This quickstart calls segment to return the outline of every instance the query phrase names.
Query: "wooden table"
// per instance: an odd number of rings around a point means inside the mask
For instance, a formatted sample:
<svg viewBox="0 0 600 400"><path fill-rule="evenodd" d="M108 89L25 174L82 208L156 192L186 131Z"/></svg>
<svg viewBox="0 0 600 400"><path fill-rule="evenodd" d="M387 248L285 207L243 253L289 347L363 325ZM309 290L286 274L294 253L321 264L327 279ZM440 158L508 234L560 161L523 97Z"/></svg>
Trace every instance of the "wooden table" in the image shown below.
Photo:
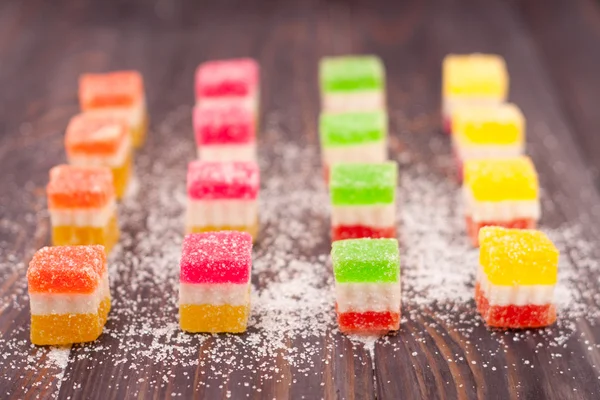
<svg viewBox="0 0 600 400"><path fill-rule="evenodd" d="M113 2L31 1L7 0L0 5L0 398L17 398L216 398L477 399L583 399L600 398L600 306L598 261L600 144L600 2L592 0L467 1L407 1L371 6L369 1L223 1L204 6L165 0ZM559 298L561 309L558 325L542 330L504 333L485 329L475 311L471 293L477 253L467 245L448 138L439 132L440 61L447 52L494 52L506 57L511 78L511 100L523 108L528 124L528 150L540 173L543 212L542 225L562 250ZM49 168L65 160L62 139L67 120L77 112L77 76L82 72L137 68L145 77L152 123L149 141L136 157L136 187L120 207L122 241L110 260L113 309L103 336L95 343L63 349L32 347L29 342L29 310L25 274L32 252L49 243L49 224L44 193ZM194 69L201 61L240 56L255 56L262 66L261 158L263 231L255 248L253 315L249 332L240 336L185 335L177 330L177 265L182 233L186 163L195 156L190 117ZM374 341L347 338L335 329L329 251L327 196L320 174L316 124L318 112L317 62L323 55L370 52L381 56L387 66L392 158L400 162L399 232L403 273L403 321L400 333Z"/></svg>

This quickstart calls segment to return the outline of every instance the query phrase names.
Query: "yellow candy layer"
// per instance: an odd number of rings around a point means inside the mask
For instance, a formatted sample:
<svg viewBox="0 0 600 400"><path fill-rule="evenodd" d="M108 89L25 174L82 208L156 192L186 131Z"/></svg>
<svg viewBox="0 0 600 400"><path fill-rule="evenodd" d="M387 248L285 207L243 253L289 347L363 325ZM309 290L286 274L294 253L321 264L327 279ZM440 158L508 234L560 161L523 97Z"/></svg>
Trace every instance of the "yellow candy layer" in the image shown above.
<svg viewBox="0 0 600 400"><path fill-rule="evenodd" d="M115 168L111 168L112 171L115 190L115 192L117 199L121 199L125 195L130 178L131 175L133 159L132 154L130 154L125 161L121 166Z"/></svg>
<svg viewBox="0 0 600 400"><path fill-rule="evenodd" d="M193 233L215 232L218 231L235 231L246 232L250 234L255 241L257 237L259 229L258 221L255 225L246 225L234 226L230 225L218 226L198 226L186 227L186 234Z"/></svg>
<svg viewBox="0 0 600 400"><path fill-rule="evenodd" d="M146 112L142 121L141 124L135 127L131 127L131 131L133 146L137 148L141 147L145 141L148 128L149 120L147 112Z"/></svg>
<svg viewBox="0 0 600 400"><path fill-rule="evenodd" d="M75 245L89 245L93 244L104 245L107 253L110 253L111 249L118 241L120 234L116 215L113 215L106 227L91 227L69 226L57 226L52 228L52 242L54 246Z"/></svg>
<svg viewBox="0 0 600 400"><path fill-rule="evenodd" d="M455 142L459 145L522 145L524 142L524 118L519 108L513 104L507 103L483 106L469 106L459 107L453 112L452 119L452 130Z"/></svg>
<svg viewBox="0 0 600 400"><path fill-rule="evenodd" d="M535 167L529 158L524 156L509 158L499 158L468 160L464 162L464 184L471 192L476 201L501 201L534 200L538 199L539 186L537 174Z"/></svg>
<svg viewBox="0 0 600 400"><path fill-rule="evenodd" d="M31 342L36 345L62 345L94 341L100 336L107 319L108 314L110 310L110 298L106 297L101 303L97 313L81 314L58 314L36 315L31 315L31 329L30 334Z"/></svg>
<svg viewBox="0 0 600 400"><path fill-rule="evenodd" d="M508 75L505 63L503 58L497 55L481 54L476 53L467 55L450 55L446 56L443 62L443 96L456 96L491 97L505 99L507 95L508 87Z"/></svg>
<svg viewBox="0 0 600 400"><path fill-rule="evenodd" d="M217 333L221 332L236 333L240 333L246 330L250 307L245 305L240 306L224 305L212 305L208 304L200 305L184 305L179 307L181 329L188 332L196 332Z"/></svg>
<svg viewBox="0 0 600 400"><path fill-rule="evenodd" d="M480 254L480 263L488 279L492 284L508 286L517 285L556 285L559 252L550 239L542 232L535 230L507 229L498 227L484 227L479 230Z"/></svg>

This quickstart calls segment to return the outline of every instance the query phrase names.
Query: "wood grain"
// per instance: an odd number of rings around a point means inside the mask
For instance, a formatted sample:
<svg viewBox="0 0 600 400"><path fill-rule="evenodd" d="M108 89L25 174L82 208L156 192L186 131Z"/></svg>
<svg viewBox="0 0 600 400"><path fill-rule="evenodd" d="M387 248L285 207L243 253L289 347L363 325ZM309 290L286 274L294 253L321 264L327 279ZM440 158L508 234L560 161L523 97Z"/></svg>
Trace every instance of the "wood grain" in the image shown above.
<svg viewBox="0 0 600 400"><path fill-rule="evenodd" d="M332 329L318 338L291 337L285 344L290 350L311 346L305 364L289 364L281 353L261 355L261 365L278 367L277 377L263 378L270 370L234 371L224 378L225 362L207 357L223 337L194 337L184 344L193 351L173 351L168 357L181 357L181 365L133 359L117 335L103 335L99 344L72 347L66 369L45 361L51 352L28 346L29 312L24 281L27 262L35 250L50 241L43 189L49 167L64 161L62 133L70 116L77 112L76 76L83 72L130 68L139 69L145 77L153 132L136 165L142 176L158 176L157 166L185 170L186 161L194 156L189 115L168 131L160 130L164 122L190 110L173 111L193 101L192 84L194 68L204 60L248 55L258 59L263 70L261 150L273 168L263 172L267 180L286 171L276 147L280 141L311 148L317 144L316 120L319 110L316 80L318 59L326 54L373 53L382 56L388 71L388 100L391 117L391 155L409 154L402 166L425 165L435 181L453 180L448 139L439 134L440 62L447 52L496 52L506 57L511 78L511 99L522 107L528 123L528 149L540 173L544 208L543 227L557 232L568 245L562 259L581 275L575 282L582 308L600 310L597 292L600 270L582 262L580 241L595 241L600 231L600 195L596 187L600 165L594 156L599 150L597 105L600 101L599 56L600 10L597 2L556 0L519 2L460 0L385 2L375 6L366 1L241 2L229 1L207 3L159 1L74 2L8 1L0 3L0 245L0 377L0 397L21 398L39 397L116 399L129 398L230 398L451 399L587 399L600 397L600 313L587 312L568 320L569 329L554 327L538 331L500 333L474 323L474 304L404 304L402 332L374 343L374 354ZM112 316L106 329L115 332L125 331L132 323L122 308L136 305L163 321L177 312L161 285L113 289L116 307L122 311ZM133 210L122 229L131 239L151 228L152 213L145 206L154 204L158 191L152 182L140 181L139 210ZM141 258L116 260L125 283L143 268ZM314 234L324 239L314 248L321 254L328 253L328 220L314 221ZM266 226L257 246L260 255L271 242L274 227ZM142 254L148 250L132 239L124 244L123 254ZM176 224L165 227L165 240L178 242ZM241 360L246 349L240 340L228 350ZM269 273L252 279L256 287L268 286ZM141 347L152 347L153 336L140 332ZM329 282L331 273L324 267L323 282ZM273 119L278 119L277 129L266 129ZM600 251L591 248L591 258L597 261ZM401 245L411 232L400 231ZM573 225L579 229L574 234L562 228Z"/></svg>

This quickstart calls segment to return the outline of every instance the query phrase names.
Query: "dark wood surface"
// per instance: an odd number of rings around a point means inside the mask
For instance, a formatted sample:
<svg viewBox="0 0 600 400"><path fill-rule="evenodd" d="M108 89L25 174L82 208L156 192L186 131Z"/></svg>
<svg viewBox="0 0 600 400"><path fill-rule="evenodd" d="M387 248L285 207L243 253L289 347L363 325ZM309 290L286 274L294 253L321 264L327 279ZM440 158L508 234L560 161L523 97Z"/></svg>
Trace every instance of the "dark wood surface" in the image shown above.
<svg viewBox="0 0 600 400"><path fill-rule="evenodd" d="M600 302L597 240L600 228L599 170L600 130L600 2L589 0L476 1L466 0L386 2L376 5L361 1L170 2L1 1L0 5L0 398L185 398L508 399L600 399ZM440 62L446 53L474 51L495 52L506 57L511 78L511 99L522 107L528 123L528 149L541 175L543 213L542 228L550 233L562 250L559 297L566 296L557 325L543 330L500 332L487 330L478 319L470 296L443 295L444 287L422 285L419 269L435 261L471 278L474 265L456 265L453 260L477 260L465 241L448 139L439 133ZM80 72L138 68L145 77L151 121L149 140L136 159L136 189L120 207L122 242L111 258L113 308L104 335L95 343L63 349L35 348L29 344L29 311L25 275L27 263L35 250L49 243L49 225L44 195L48 168L65 160L61 139L68 119L77 112L76 85ZM251 55L259 60L262 70L261 150L263 229L255 250L253 282L259 297L248 335L186 335L177 331L176 284L186 162L194 157L190 117L194 68L204 60ZM401 332L367 345L338 333L333 322L327 208L327 196L320 178L316 125L318 112L317 63L322 55L369 52L382 56L388 72L388 99L391 118L391 155L401 163L399 238L403 255L403 319ZM269 288L289 290L300 305L285 315L287 303L268 307ZM434 243L424 226L410 221L421 218L441 232ZM306 292L294 296L293 279L302 291L301 277L315 279ZM281 336L273 326L279 322L283 325ZM307 274L298 263L317 271ZM437 284L454 289L450 281Z"/></svg>

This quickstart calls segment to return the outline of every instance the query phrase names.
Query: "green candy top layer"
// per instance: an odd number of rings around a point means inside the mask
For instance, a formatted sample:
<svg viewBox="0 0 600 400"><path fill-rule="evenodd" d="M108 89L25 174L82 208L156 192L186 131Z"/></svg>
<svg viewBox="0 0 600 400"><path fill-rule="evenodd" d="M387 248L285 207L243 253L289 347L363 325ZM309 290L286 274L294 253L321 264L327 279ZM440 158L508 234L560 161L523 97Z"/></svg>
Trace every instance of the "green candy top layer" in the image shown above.
<svg viewBox="0 0 600 400"><path fill-rule="evenodd" d="M383 64L379 58L375 56L342 56L340 57L326 57L321 60L320 65L320 74L321 88L323 92L339 92L367 90L382 90L384 86L384 69Z"/></svg>
<svg viewBox="0 0 600 400"><path fill-rule="evenodd" d="M399 281L400 273L400 265L398 243L397 239L353 239L337 241L333 242L331 255L335 279L337 283L391 283Z"/></svg>
<svg viewBox="0 0 600 400"><path fill-rule="evenodd" d="M395 162L384 162L386 163L368 164L334 164L331 170L330 181L330 189L332 204L338 206L392 204L395 200L395 191L397 179L397 166Z"/></svg>
<svg viewBox="0 0 600 400"><path fill-rule="evenodd" d="M323 113L320 117L320 138L323 147L332 147L358 144L379 141L384 139L387 134L387 114L384 112L351 112L347 113Z"/></svg>

